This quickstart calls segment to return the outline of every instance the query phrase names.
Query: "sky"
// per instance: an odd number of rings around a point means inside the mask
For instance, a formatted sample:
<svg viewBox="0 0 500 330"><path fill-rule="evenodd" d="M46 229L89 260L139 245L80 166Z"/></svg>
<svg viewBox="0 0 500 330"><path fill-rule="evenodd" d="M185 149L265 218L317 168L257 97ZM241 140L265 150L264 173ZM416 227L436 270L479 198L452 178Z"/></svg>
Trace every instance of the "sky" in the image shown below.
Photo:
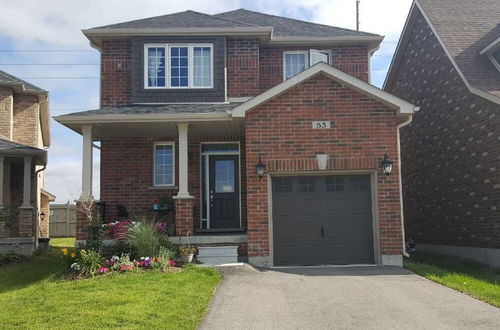
<svg viewBox="0 0 500 330"><path fill-rule="evenodd" d="M251 1L223 0L212 1L202 0L69 0L0 0L0 9L2 16L0 23L0 69L26 80L49 91L51 116L99 108L99 52L90 46L81 29L178 12L190 9L211 14L242 8L319 23L352 29L356 28L355 0L255 0ZM411 4L411 0L360 0L360 30L384 35L385 39L371 61L371 78L374 85L381 88ZM48 152L49 162L46 170L45 189L57 196L56 203L63 203L77 199L81 191L81 169L82 137L51 119L51 146ZM99 152L94 150L94 171L93 196L99 198Z"/></svg>

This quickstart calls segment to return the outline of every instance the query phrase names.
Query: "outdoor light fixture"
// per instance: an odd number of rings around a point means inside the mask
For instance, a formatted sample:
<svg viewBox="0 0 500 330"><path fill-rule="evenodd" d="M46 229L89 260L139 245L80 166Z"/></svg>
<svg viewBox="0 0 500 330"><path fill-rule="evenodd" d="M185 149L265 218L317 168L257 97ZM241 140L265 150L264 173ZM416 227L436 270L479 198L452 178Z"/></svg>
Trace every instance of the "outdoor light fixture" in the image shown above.
<svg viewBox="0 0 500 330"><path fill-rule="evenodd" d="M261 180L264 175L264 173L266 165L262 163L261 159L259 156L259 160L255 167L256 167L256 171L259 178L260 178Z"/></svg>
<svg viewBox="0 0 500 330"><path fill-rule="evenodd" d="M384 158L381 163L381 166L385 175L389 176L390 175L392 171L393 161L390 160L388 155L389 154L385 153Z"/></svg>
<svg viewBox="0 0 500 330"><path fill-rule="evenodd" d="M43 221L44 221L45 217L45 213L42 211L40 214L40 220Z"/></svg>

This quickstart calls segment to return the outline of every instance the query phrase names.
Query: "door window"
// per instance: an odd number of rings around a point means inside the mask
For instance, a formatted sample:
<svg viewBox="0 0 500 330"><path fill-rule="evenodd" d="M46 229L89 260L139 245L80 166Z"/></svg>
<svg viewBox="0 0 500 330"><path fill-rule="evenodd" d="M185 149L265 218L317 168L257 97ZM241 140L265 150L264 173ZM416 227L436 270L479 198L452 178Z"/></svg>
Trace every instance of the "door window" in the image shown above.
<svg viewBox="0 0 500 330"><path fill-rule="evenodd" d="M234 164L234 160L215 160L215 193L231 193L235 191L235 182L234 171L235 173Z"/></svg>

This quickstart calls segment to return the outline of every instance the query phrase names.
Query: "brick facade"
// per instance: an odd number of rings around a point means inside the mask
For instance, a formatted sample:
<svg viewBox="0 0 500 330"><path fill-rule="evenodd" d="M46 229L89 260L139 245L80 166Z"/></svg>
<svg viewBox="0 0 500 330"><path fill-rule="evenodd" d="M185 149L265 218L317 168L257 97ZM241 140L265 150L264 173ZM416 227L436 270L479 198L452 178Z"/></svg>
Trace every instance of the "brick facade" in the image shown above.
<svg viewBox="0 0 500 330"><path fill-rule="evenodd" d="M415 8L416 22L411 31L410 42L404 50L403 57L392 86L388 86L388 91L421 107L420 111L415 114L411 125L401 130L403 187L406 235L421 243L426 243L494 248L500 247L500 170L498 163L500 155L499 114L500 106L470 93L419 10Z"/></svg>
<svg viewBox="0 0 500 330"><path fill-rule="evenodd" d="M121 38L119 39L106 39L102 41L101 52L101 72L100 95L100 103L101 107L112 107L130 104L132 100L132 38Z"/></svg>
<svg viewBox="0 0 500 330"><path fill-rule="evenodd" d="M352 90L345 88L325 76L321 75L309 80L246 114L247 205L248 227L248 252L250 257L269 256L268 191L268 177L258 179L254 167L260 156L267 165L266 171L274 173L279 172L318 171L315 155L319 153L326 153L332 158L328 166L328 170L363 170L377 173L377 188L380 252L384 255L400 254L402 250L402 238L400 212L400 195L397 165L390 176L386 177L379 168L379 164L386 151L394 161L398 161L397 146L397 129L398 119L395 111ZM312 120L330 120L333 126L331 130L311 130Z"/></svg>
<svg viewBox="0 0 500 330"><path fill-rule="evenodd" d="M16 94L13 103L13 141L27 145L38 147L38 135L39 113L39 103L38 96L30 95L24 95Z"/></svg>
<svg viewBox="0 0 500 330"><path fill-rule="evenodd" d="M7 88L0 88L0 136L10 139L12 132L12 120L13 112L12 114L13 104L13 98L11 89Z"/></svg>
<svg viewBox="0 0 500 330"><path fill-rule="evenodd" d="M226 47L227 65L227 93L228 97L233 97L254 96L259 94L259 45L258 40L252 39L228 39Z"/></svg>

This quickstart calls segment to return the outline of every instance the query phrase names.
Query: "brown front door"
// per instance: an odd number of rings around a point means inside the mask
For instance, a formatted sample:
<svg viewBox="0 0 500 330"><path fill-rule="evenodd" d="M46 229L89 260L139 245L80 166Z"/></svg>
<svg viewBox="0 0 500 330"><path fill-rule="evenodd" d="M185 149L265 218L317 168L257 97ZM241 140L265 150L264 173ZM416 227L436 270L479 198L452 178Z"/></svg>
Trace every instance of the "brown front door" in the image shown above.
<svg viewBox="0 0 500 330"><path fill-rule="evenodd" d="M210 229L233 229L240 228L240 219L239 168L238 155L211 155L209 158L209 195L210 217Z"/></svg>

